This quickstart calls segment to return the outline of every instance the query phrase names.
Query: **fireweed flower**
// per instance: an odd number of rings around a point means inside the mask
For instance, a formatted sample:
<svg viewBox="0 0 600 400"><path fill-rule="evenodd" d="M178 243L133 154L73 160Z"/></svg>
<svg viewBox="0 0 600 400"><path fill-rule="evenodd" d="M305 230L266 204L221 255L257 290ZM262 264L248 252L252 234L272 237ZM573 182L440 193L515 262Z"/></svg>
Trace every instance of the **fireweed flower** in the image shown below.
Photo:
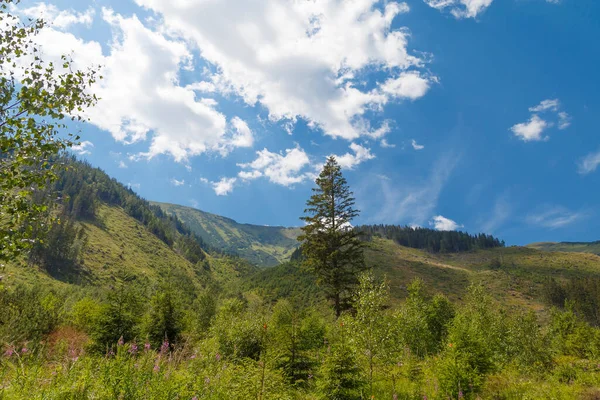
<svg viewBox="0 0 600 400"><path fill-rule="evenodd" d="M21 353L24 354L28 353L29 350L25 347L24 347L21 349Z"/></svg>
<svg viewBox="0 0 600 400"><path fill-rule="evenodd" d="M137 344L135 343L133 343L129 349L128 352L133 355L137 354L138 348Z"/></svg>
<svg viewBox="0 0 600 400"><path fill-rule="evenodd" d="M14 349L11 347L10 347L5 351L4 356L7 357L11 357L14 353Z"/></svg>
<svg viewBox="0 0 600 400"><path fill-rule="evenodd" d="M158 372L160 370L160 366L157 364L156 364L153 369L154 372Z"/></svg>
<svg viewBox="0 0 600 400"><path fill-rule="evenodd" d="M122 335L119 339L117 344L120 346L124 345L124 340Z"/></svg>
<svg viewBox="0 0 600 400"><path fill-rule="evenodd" d="M160 351L160 352L164 354L168 352L169 350L169 343L166 339L161 346Z"/></svg>
<svg viewBox="0 0 600 400"><path fill-rule="evenodd" d="M151 348L151 344L148 342L147 341L144 345L144 349L146 352L150 350Z"/></svg>
<svg viewBox="0 0 600 400"><path fill-rule="evenodd" d="M220 361L221 360L221 356L218 352L215 356L216 361Z"/></svg>

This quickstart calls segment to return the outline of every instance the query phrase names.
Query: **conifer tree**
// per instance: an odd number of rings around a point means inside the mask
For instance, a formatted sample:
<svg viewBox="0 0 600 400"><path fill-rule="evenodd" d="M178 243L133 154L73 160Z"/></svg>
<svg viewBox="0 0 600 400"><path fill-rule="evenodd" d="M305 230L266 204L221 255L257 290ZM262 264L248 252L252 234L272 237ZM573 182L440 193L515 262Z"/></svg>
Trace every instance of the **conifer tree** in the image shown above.
<svg viewBox="0 0 600 400"><path fill-rule="evenodd" d="M317 187L313 189L313 194L307 202L306 215L300 218L307 224L302 228L303 234L297 239L302 241L302 249L305 259L304 264L317 275L319 284L325 289L326 295L333 303L336 314L339 318L342 311L349 307L353 288L358 282L358 276L360 272L366 269L361 241L359 239L359 232L353 229L350 223L360 212L354 208L354 198L335 158L331 156L327 160L326 164L316 181Z"/></svg>

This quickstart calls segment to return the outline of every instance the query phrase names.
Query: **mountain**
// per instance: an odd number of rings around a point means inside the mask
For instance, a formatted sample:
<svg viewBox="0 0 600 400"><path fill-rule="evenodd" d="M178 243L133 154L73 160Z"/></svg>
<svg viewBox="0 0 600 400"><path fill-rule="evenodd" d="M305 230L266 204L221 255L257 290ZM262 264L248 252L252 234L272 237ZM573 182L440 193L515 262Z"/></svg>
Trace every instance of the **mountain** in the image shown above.
<svg viewBox="0 0 600 400"><path fill-rule="evenodd" d="M289 260L290 256L298 246L297 238L301 233L300 228L292 228L242 224L228 218L183 206L165 203L151 202L151 204L159 206L166 214L175 216L182 221L197 235L210 246L220 249L228 253L236 254L259 266L270 267Z"/></svg>
<svg viewBox="0 0 600 400"><path fill-rule="evenodd" d="M532 243L526 246L527 247L545 251L575 252L590 253L600 255L600 241L593 242L544 242Z"/></svg>
<svg viewBox="0 0 600 400"><path fill-rule="evenodd" d="M545 295L546 284L550 279L565 280L576 278L600 278L600 257L592 254L578 253L552 252L523 247L501 247L454 253L431 253L424 250L401 246L392 240L374 237L366 244L365 257L368 265L372 267L377 275L386 279L389 284L393 301L398 303L407 297L407 286L413 279L418 278L424 281L426 287L432 292L441 292L453 300L462 300L470 283L482 283L498 301L507 306L524 307L538 312L546 308ZM253 291L272 301L282 297L295 297L303 303L319 300L319 292L315 293L315 279L295 263L286 263L270 269L262 270L244 280L244 290Z"/></svg>
<svg viewBox="0 0 600 400"><path fill-rule="evenodd" d="M236 285L238 278L253 273L257 268L239 257L226 255L204 242L174 216L169 216L100 170L82 162L69 158L57 161L65 164L66 168L60 170L58 178L45 193L40 193L39 198L59 198L59 203L54 212L58 218L42 242L36 245L29 256L15 260L6 266L2 272L1 283L9 286L21 283L30 284L39 283L57 286L68 284L91 287L111 287L118 281L136 282L142 287L150 287L169 282L175 282L181 290L192 296L201 289L208 287Z"/></svg>

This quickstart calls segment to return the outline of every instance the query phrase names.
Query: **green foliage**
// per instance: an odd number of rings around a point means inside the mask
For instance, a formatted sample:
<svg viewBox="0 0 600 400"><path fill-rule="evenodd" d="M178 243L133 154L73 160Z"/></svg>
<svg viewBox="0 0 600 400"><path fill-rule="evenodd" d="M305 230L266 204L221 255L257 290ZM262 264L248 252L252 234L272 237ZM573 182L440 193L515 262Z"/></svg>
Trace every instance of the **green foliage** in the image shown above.
<svg viewBox="0 0 600 400"><path fill-rule="evenodd" d="M45 61L39 47L35 43L35 37L46 24L43 20L35 20L24 23L10 13L11 7L19 1L1 0L0 5L0 24L4 26L0 40L0 261L5 261L31 246L34 227L39 231L46 213L47 205L32 202L31 197L35 190L43 189L47 182L55 178L55 171L62 166L51 161L56 154L77 142L79 137L73 134L59 135L62 130L69 129L64 120L83 121L82 112L96 103L96 96L89 93L89 88L96 80L97 70L72 71L72 60L63 55L60 66Z"/></svg>
<svg viewBox="0 0 600 400"><path fill-rule="evenodd" d="M350 343L348 329L344 322L340 322L338 327L333 331L334 335L329 337L331 345L328 348L319 372L319 379L317 385L319 392L321 398L331 400L350 400L361 399L365 382L363 372L359 366L356 350Z"/></svg>
<svg viewBox="0 0 600 400"><path fill-rule="evenodd" d="M302 244L302 251L305 258L303 264L315 273L327 296L333 303L336 316L340 316L342 311L350 307L352 295L352 290L358 283L358 274L366 269L361 241L358 239L359 233L350 227L350 222L360 213L354 208L354 199L335 157L330 156L316 181L317 188L313 188L313 194L307 202L306 216L300 218L307 224L302 228L303 234L297 238Z"/></svg>
<svg viewBox="0 0 600 400"><path fill-rule="evenodd" d="M139 329L139 322L141 321L142 299L135 287L128 285L127 278L123 281L119 282L117 286L109 292L106 301L102 305L102 310L90 320L90 329L88 333L93 342L91 350L98 352L105 352L114 347L119 341L132 342L138 335Z"/></svg>
<svg viewBox="0 0 600 400"><path fill-rule="evenodd" d="M38 342L53 330L61 321L61 299L58 294L50 290L46 290L40 286L30 287L18 286L13 289L0 289L0 343L23 343L29 341Z"/></svg>
<svg viewBox="0 0 600 400"><path fill-rule="evenodd" d="M490 235L483 234L471 235L467 233L455 231L440 231L426 228L392 225L363 225L355 228L361 235L363 239L370 240L374 237L380 237L392 240L400 245L412 248L423 249L433 253L444 253L461 252L473 250L500 247L505 247L505 242Z"/></svg>
<svg viewBox="0 0 600 400"><path fill-rule="evenodd" d="M234 359L249 358L254 360L258 360L263 349L264 343L264 335L266 320L261 320L260 316L253 313L245 302L239 299L228 299L222 304L217 317L212 327L213 334L218 342L218 347L220 354Z"/></svg>
<svg viewBox="0 0 600 400"><path fill-rule="evenodd" d="M30 252L29 257L31 263L37 264L43 267L53 276L59 277L63 276L73 270L81 261L81 256L87 242L87 238L83 228L77 225L75 221L65 215L62 218L53 222L50 229L42 241L35 243Z"/></svg>
<svg viewBox="0 0 600 400"><path fill-rule="evenodd" d="M312 353L322 346L325 335L325 324L315 313L308 310L301 310L286 300L281 300L274 306L271 321L271 333L274 344L274 349L277 359L277 363L291 383L302 386L307 385L310 377L316 368L317 364Z"/></svg>
<svg viewBox="0 0 600 400"><path fill-rule="evenodd" d="M149 310L143 323L143 332L147 337L149 341L155 348L160 347L163 342L172 343L176 343L180 341L183 328L183 311L173 290L171 287L165 287L158 290L150 300Z"/></svg>

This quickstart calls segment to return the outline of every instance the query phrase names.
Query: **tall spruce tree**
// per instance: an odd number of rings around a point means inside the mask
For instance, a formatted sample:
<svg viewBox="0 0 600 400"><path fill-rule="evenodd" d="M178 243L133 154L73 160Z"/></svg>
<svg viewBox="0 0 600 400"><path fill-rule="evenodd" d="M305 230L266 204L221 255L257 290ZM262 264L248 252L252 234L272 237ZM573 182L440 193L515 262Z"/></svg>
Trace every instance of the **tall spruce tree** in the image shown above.
<svg viewBox="0 0 600 400"><path fill-rule="evenodd" d="M325 290L327 297L332 301L337 316L351 305L352 290L358 282L358 276L360 272L366 269L361 241L358 239L359 233L353 229L350 223L360 212L354 208L354 199L346 180L342 175L340 166L332 155L328 160L316 181L317 187L313 189L313 194L307 202L307 207L304 212L306 216L300 217L307 224L302 228L303 233L298 239L302 244L302 251L305 259L304 264L316 273L319 283Z"/></svg>

